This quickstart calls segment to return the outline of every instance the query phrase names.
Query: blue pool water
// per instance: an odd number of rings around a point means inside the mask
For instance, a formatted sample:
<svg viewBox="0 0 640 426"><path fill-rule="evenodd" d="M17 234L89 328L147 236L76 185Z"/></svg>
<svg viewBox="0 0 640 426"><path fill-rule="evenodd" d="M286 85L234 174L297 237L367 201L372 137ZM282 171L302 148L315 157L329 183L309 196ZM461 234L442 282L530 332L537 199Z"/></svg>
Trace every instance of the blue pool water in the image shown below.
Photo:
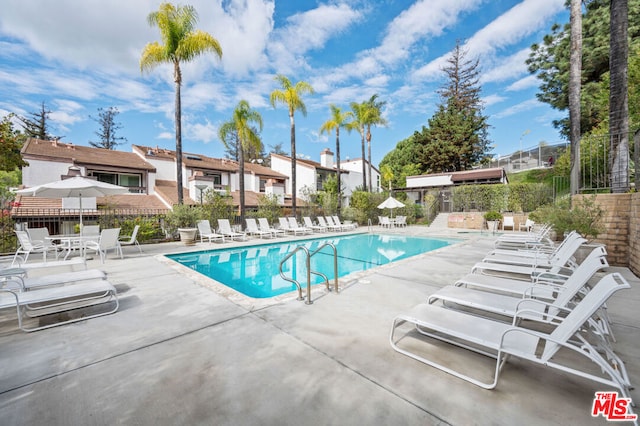
<svg viewBox="0 0 640 426"><path fill-rule="evenodd" d="M252 298L268 298L296 290L296 286L279 275L279 265L282 259L300 245L304 245L311 253L328 241L336 247L338 254L338 276L342 277L355 272L365 270L443 247L453 243L446 240L390 235L359 234L339 237L311 239L243 247L235 249L219 249L177 254L165 255L169 258ZM283 264L283 270L286 275L299 281L302 286L306 286L306 257L303 251L299 251ZM330 247L326 247L311 258L311 270L322 272L331 280L334 278L333 251ZM322 278L312 274L312 284L324 283Z"/></svg>

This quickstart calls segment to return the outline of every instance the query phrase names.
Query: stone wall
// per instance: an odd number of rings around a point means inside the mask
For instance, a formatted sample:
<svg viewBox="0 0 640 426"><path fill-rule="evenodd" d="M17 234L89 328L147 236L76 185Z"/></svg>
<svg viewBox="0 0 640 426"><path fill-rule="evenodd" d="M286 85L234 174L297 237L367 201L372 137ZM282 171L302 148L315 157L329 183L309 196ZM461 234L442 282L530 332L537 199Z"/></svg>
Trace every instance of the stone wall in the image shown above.
<svg viewBox="0 0 640 426"><path fill-rule="evenodd" d="M630 194L630 219L628 239L629 239L629 262L628 266L636 276L640 276L640 193L637 192Z"/></svg>
<svg viewBox="0 0 640 426"><path fill-rule="evenodd" d="M602 219L604 230L593 242L604 244L607 249L607 259L611 266L629 266L629 237L630 215L630 206L631 194L625 193L623 194L598 194L596 197L596 202L604 211L604 215Z"/></svg>

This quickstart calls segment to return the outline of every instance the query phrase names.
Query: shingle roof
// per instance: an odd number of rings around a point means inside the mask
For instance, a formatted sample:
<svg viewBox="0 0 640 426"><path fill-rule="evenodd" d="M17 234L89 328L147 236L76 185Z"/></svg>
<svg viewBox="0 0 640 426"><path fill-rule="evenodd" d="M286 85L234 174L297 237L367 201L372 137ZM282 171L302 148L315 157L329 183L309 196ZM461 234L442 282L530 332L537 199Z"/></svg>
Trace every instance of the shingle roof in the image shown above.
<svg viewBox="0 0 640 426"><path fill-rule="evenodd" d="M188 153L183 152L183 163L186 167L198 169L233 172L238 170L238 166L236 162L226 159L213 158L202 154ZM137 145L132 145L132 148L147 159L158 159L175 161L176 156L175 151L161 148L157 148Z"/></svg>
<svg viewBox="0 0 640 426"><path fill-rule="evenodd" d="M475 180L492 179L501 179L505 173L503 168L490 168L486 169L476 169L472 170L455 172L451 173L452 181L455 182Z"/></svg>
<svg viewBox="0 0 640 426"><path fill-rule="evenodd" d="M132 152L127 152L77 145L70 143L64 143L57 141L44 141L33 138L29 138L25 143L21 151L26 160L32 159L36 159L60 161L83 165L108 166L141 170L156 171L155 167L151 164Z"/></svg>

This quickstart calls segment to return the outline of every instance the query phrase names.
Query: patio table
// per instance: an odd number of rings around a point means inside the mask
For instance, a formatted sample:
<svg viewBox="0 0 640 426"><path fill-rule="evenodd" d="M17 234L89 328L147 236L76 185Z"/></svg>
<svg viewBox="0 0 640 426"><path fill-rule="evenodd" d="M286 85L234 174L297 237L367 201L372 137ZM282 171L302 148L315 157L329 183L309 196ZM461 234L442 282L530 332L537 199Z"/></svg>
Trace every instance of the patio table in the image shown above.
<svg viewBox="0 0 640 426"><path fill-rule="evenodd" d="M99 235L88 235L72 234L70 235L54 235L46 237L47 240L54 241L60 241L60 246L67 252L64 257L64 260L66 260L73 250L79 250L81 256L84 256L85 244L88 241L99 241Z"/></svg>

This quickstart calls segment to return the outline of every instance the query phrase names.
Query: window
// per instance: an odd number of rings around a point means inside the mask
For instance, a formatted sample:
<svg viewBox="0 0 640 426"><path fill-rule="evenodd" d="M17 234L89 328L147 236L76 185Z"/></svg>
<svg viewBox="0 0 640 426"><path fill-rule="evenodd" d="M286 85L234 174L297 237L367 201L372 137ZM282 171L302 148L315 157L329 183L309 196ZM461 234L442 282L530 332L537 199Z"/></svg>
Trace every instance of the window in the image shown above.
<svg viewBox="0 0 640 426"><path fill-rule="evenodd" d="M93 171L89 171L87 176L93 176L99 181L129 188L129 192L136 193L140 193L144 192L144 187L142 187L142 176L139 174L131 174L111 172Z"/></svg>

